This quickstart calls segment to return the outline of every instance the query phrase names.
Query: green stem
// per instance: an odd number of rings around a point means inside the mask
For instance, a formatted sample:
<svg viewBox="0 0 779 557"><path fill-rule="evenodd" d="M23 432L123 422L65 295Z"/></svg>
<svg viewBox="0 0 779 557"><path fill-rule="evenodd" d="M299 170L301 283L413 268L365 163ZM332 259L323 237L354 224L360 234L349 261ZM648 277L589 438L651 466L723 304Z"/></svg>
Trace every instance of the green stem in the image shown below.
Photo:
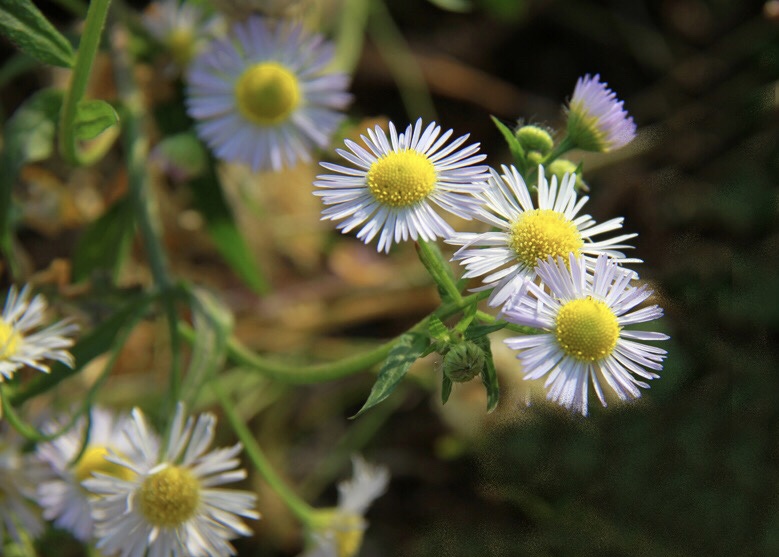
<svg viewBox="0 0 779 557"><path fill-rule="evenodd" d="M137 224L155 283L160 291L168 322L171 345L171 371L168 398L172 410L167 415L173 415L172 408L179 399L181 387L180 340L176 305L177 291L169 275L167 258L161 240L161 232L153 217L153 201L151 197L147 166L149 147L149 141L142 130L142 121L145 113L142 94L134 81L132 62L129 56L127 43L129 36L124 28L116 24L112 42L116 84L124 105L123 116L122 137L127 153L128 189Z"/></svg>
<svg viewBox="0 0 779 557"><path fill-rule="evenodd" d="M369 0L345 0L341 9L341 14L338 27L336 50L333 63L334 67L343 72L352 73L356 66L362 51L365 29L369 12Z"/></svg>
<svg viewBox="0 0 779 557"><path fill-rule="evenodd" d="M567 152L575 148L575 144L567 134L542 160L540 164L548 165Z"/></svg>
<svg viewBox="0 0 779 557"><path fill-rule="evenodd" d="M522 334L538 334L539 330L533 328L512 323L506 323L505 329ZM501 320L485 312L479 310L476 313L476 317L479 321L492 324L500 322Z"/></svg>
<svg viewBox="0 0 779 557"><path fill-rule="evenodd" d="M306 365L289 364L267 359L253 352L232 336L227 341L227 356L235 364L258 372L273 379L290 384L309 384L331 381L359 373L383 361L398 341L401 335L367 352L353 356L334 362ZM460 303L450 303L442 306L432 314L444 320L489 296L489 292L480 292L463 298ZM183 323L179 325L179 330L184 339L191 343L195 340L194 331ZM430 315L413 326L408 332L426 331Z"/></svg>
<svg viewBox="0 0 779 557"><path fill-rule="evenodd" d="M60 115L59 138L59 150L63 157L73 165L89 165L100 159L111 145L113 138L106 134L106 138L96 141L89 149L81 150L77 144L74 127L79 103L84 97L91 72L92 65L99 47L100 40L111 0L92 0L89 5L85 24L72 73L70 86L66 93Z"/></svg>
<svg viewBox="0 0 779 557"><path fill-rule="evenodd" d="M257 470L268 484L281 498L292 512L302 523L309 525L315 512L313 508L296 494L292 490L281 478L274 469L249 429L237 413L233 404L222 389L217 380L211 380L211 386L220 403L224 413L242 444L249 458Z"/></svg>
<svg viewBox="0 0 779 557"><path fill-rule="evenodd" d="M421 239L416 244L419 258L445 296L450 301L458 302L462 301L462 297L455 283L454 277L448 262L443 256L437 245L429 243Z"/></svg>

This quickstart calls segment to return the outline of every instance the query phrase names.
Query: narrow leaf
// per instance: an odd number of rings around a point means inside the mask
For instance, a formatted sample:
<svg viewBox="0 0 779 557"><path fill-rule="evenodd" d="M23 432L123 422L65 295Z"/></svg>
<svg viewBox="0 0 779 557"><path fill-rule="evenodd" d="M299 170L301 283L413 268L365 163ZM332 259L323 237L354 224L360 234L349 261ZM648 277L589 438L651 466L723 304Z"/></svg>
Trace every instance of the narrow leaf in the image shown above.
<svg viewBox="0 0 779 557"><path fill-rule="evenodd" d="M87 141L93 139L106 130L118 124L119 118L115 109L107 102L100 100L88 100L79 103L74 124L74 132L76 140Z"/></svg>
<svg viewBox="0 0 779 557"><path fill-rule="evenodd" d="M352 418L356 418L369 409L386 399L392 392L408 371L410 367L423 353L428 346L428 340L426 336L412 333L407 333L401 336L389 354L372 388L367 400L361 409Z"/></svg>
<svg viewBox="0 0 779 557"><path fill-rule="evenodd" d="M68 68L73 65L74 57L74 51L68 40L56 30L53 26L30 0L3 0L3 6L0 12L0 32L23 51L44 63Z"/></svg>
<svg viewBox="0 0 779 557"><path fill-rule="evenodd" d="M255 259L237 228L231 211L224 197L212 164L210 170L190 182L194 198L195 205L204 217L206 222L208 232L220 253L236 274L250 287L257 293L264 293L268 291L269 287L259 268Z"/></svg>
<svg viewBox="0 0 779 557"><path fill-rule="evenodd" d="M507 143L514 159L516 163L521 169L525 167L526 156L522 146L512 131L499 120L495 116L491 116L493 121L503 136Z"/></svg>
<svg viewBox="0 0 779 557"><path fill-rule="evenodd" d="M482 337L502 329L506 327L508 323L504 321L492 324L478 325L471 325L465 332L465 338L468 340L474 340L480 337Z"/></svg>
<svg viewBox="0 0 779 557"><path fill-rule="evenodd" d="M447 341L449 338L449 333L448 329L444 323L436 316L434 315L430 317L428 324L428 330L430 337L436 340L443 341Z"/></svg>
<svg viewBox="0 0 779 557"><path fill-rule="evenodd" d="M473 340L483 350L485 358L485 366L481 376L487 392L487 412L490 413L497 407L499 400L499 386L496 369L495 367L489 339L487 336L481 336Z"/></svg>
<svg viewBox="0 0 779 557"><path fill-rule="evenodd" d="M453 384L449 378L444 375L443 377L442 384L441 396L442 404L446 404L450 396Z"/></svg>

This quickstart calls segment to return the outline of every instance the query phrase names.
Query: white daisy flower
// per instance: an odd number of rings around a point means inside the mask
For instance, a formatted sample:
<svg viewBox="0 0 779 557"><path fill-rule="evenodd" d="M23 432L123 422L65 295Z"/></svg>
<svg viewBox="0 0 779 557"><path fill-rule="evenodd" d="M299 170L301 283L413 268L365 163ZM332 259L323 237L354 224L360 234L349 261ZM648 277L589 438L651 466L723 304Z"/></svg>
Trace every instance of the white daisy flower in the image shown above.
<svg viewBox="0 0 779 557"><path fill-rule="evenodd" d="M37 295L30 300L30 288L28 284L19 292L14 285L9 290L0 322L0 382L12 378L15 372L25 365L47 373L51 370L42 360L53 360L58 361L72 368L75 360L66 349L73 345L73 340L66 336L75 333L78 329L77 325L64 320L34 332L45 320L46 302L43 296Z"/></svg>
<svg viewBox="0 0 779 557"><path fill-rule="evenodd" d="M209 39L219 33L222 22L219 18L207 13L200 7L190 2L177 0L163 0L150 3L144 12L142 18L143 23L149 34L168 49L176 65L183 68L191 61L193 57L205 47Z"/></svg>
<svg viewBox="0 0 779 557"><path fill-rule="evenodd" d="M618 100L615 93L608 88L606 83L600 82L600 75L586 75L578 80L567 110L567 125L568 137L576 147L584 150L600 152L608 152L622 147L633 140L636 135L636 125L623 106L623 102Z"/></svg>
<svg viewBox="0 0 779 557"><path fill-rule="evenodd" d="M195 422L190 416L185 422L183 405L178 405L164 452L160 455L142 413L137 409L133 410L131 420L124 433L133 450L128 457L109 452L108 460L126 469L131 474L129 480L98 472L82 484L91 492L100 496L93 504L98 549L104 554L125 557L218 557L235 554L235 549L228 541L240 535L249 536L252 532L240 517L255 519L260 517L255 510L256 496L251 492L215 487L245 479L246 471L238 468L241 444L207 452L214 438L216 419L211 413L201 414Z"/></svg>
<svg viewBox="0 0 779 557"><path fill-rule="evenodd" d="M39 515L39 510L30 499L35 490L35 473L39 470L21 450L23 441L18 435L5 424L0 423L0 550L7 537L16 542L22 542L26 536L34 539L44 531L44 524Z"/></svg>
<svg viewBox="0 0 779 557"><path fill-rule="evenodd" d="M645 381L660 377L654 372L660 370L667 351L635 341L655 341L669 339L664 333L626 330L626 326L653 320L662 316L662 309L656 305L634 309L653 294L646 286L630 287L631 273L621 268L605 254L598 257L592 276L588 276L586 262L570 253L568 266L562 257L540 263L538 273L549 292L535 283L526 282L502 313L509 322L541 329L539 334L509 338L504 341L510 348L521 351L517 357L522 364L525 379L530 380L546 376L547 398L567 408L577 410L586 416L588 407L588 382L592 384L601 403L607 405L600 382L605 381L621 400L640 398L639 387L650 388Z"/></svg>
<svg viewBox="0 0 779 557"><path fill-rule="evenodd" d="M487 157L478 153L479 143L460 148L470 136L465 135L444 146L452 134L450 130L441 135L441 127L432 122L424 130L421 118L399 135L393 123L389 123L389 137L379 126L367 130L368 137L361 136L368 150L349 140L344 141L350 151L336 149L337 153L358 168L353 168L324 162L320 163L325 169L338 173L318 176L314 184L323 190L314 192L328 207L323 210L323 219L344 221L336 225L344 234L360 226L357 237L368 244L379 233L377 250L388 252L392 243L420 237L427 242L453 234L455 230L434 211L434 205L468 220L481 202L473 195L483 188L488 177L486 166L473 166Z"/></svg>
<svg viewBox="0 0 779 557"><path fill-rule="evenodd" d="M567 257L569 253L587 256L585 260L590 268L594 265L594 258L601 254L607 254L623 263L638 263L640 259L629 259L617 250L632 247L621 243L637 235L627 234L597 241L591 240L595 236L621 228L624 219L620 217L598 224L588 215L578 215L589 197L578 198L575 189L576 175L566 175L559 185L556 176L547 181L543 166L538 166L538 208L534 205L525 182L514 166L508 167L503 165L503 176L492 170L488 188L481 193L485 203L473 214L477 218L499 230L483 233L457 233L447 239L447 243L462 246L453 256L453 260L459 261L467 268L463 278L471 278L486 275L483 279L485 285L475 290L494 289L489 300L491 306L501 306L525 281L535 279L538 260L544 261L549 257Z"/></svg>
<svg viewBox="0 0 779 557"><path fill-rule="evenodd" d="M348 105L352 96L346 92L350 78L345 74L325 71L334 54L334 47L320 35L307 33L300 26L269 22L261 17L251 16L246 20L232 25L227 38L215 41L192 62L188 72L187 105L189 115L197 121L197 132L221 160L242 162L257 170L271 168L276 171L299 160L309 161L312 147L325 147L344 116L340 111Z"/></svg>
<svg viewBox="0 0 779 557"><path fill-rule="evenodd" d="M109 454L120 455L125 458L132 453L133 447L122 434L129 421L128 416L119 416L100 408L92 408L91 413L91 424L88 443L78 462L72 464L82 447L86 433L86 419L82 416L72 428L52 441L38 445L36 451L38 458L48 465L50 472L48 478L38 484L36 499L43 510L44 519L53 520L56 526L70 532L78 539L85 542L93 537L93 521L91 517L91 501L95 498L80 483L91 477L93 472L99 472L129 481L134 475L132 471L106 459ZM43 427L45 434L59 431L68 423L69 417L50 422ZM156 445L157 441L153 439L149 442Z"/></svg>
<svg viewBox="0 0 779 557"><path fill-rule="evenodd" d="M389 481L389 472L385 467L369 464L361 457L356 455L352 457L353 469L353 479L342 481L338 486L339 497L337 508L318 511L314 526L315 530L312 534L313 548L304 552L300 557L354 557L359 551L367 524L363 517L372 503L385 492Z"/></svg>

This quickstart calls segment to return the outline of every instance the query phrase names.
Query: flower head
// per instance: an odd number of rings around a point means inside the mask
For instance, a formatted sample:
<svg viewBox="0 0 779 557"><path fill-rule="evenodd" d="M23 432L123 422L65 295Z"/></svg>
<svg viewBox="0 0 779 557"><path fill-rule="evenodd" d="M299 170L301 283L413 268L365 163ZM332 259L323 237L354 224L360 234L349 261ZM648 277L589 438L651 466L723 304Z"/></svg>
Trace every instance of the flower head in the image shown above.
<svg viewBox="0 0 779 557"><path fill-rule="evenodd" d="M149 33L167 49L176 65L182 68L187 66L194 56L205 47L210 37L217 35L221 23L220 19L203 11L200 7L190 2L182 2L178 0L161 0L150 3L143 15L143 22Z"/></svg>
<svg viewBox="0 0 779 557"><path fill-rule="evenodd" d="M468 220L481 202L473 195L482 189L487 178L487 166L473 166L486 156L477 154L479 143L462 148L469 135L462 136L444 147L453 132L449 130L441 136L441 127L432 122L424 129L421 118L403 133L398 134L394 125L389 123L389 137L379 126L367 130L368 137L361 136L367 150L353 141L345 140L350 151L336 149L337 153L358 168L352 168L324 162L319 163L325 168L338 174L318 175L315 185L323 190L315 192L328 207L323 210L323 219L342 220L337 226L344 234L360 226L357 237L368 243L379 234L378 250L388 252L393 242L420 238L428 240L451 235L455 231L434 211L434 205Z"/></svg>
<svg viewBox="0 0 779 557"><path fill-rule="evenodd" d="M525 379L538 379L546 376L547 398L567 408L577 410L586 416L588 408L588 384L592 384L601 403L607 406L601 383L605 382L621 400L640 398L639 387L650 387L645 381L659 377L655 372L660 370L667 351L638 341L656 341L670 338L663 333L625 330L626 326L653 320L662 316L662 309L656 305L634 309L653 294L646 286L630 287L631 273L621 268L606 255L599 255L591 277L584 259L570 254L567 262L561 257L538 264L538 273L548 290L532 282L525 283L502 312L509 322L536 328L542 331L538 334L510 338L503 341L511 348L519 351L518 358L522 364Z"/></svg>
<svg viewBox="0 0 779 557"><path fill-rule="evenodd" d="M241 445L206 452L214 438L216 419L212 414L201 414L195 422L191 417L185 420L183 405L178 405L164 452L160 454L141 412L133 409L132 418L124 433L133 450L127 457L110 452L107 460L127 470L129 479L98 472L82 483L88 490L100 497L93 502L93 517L96 522L97 547L104 553L124 557L142 555L148 550L149 557L219 557L236 554L229 539L252 533L239 517L256 518L260 517L254 509L256 495L244 491L223 489L216 487L246 478L245 470L236 470Z"/></svg>
<svg viewBox="0 0 779 557"><path fill-rule="evenodd" d="M352 479L341 482L338 486L339 495L338 506L334 509L326 509L318 511L316 529L312 535L314 547L299 557L354 557L359 551L367 524L363 516L367 511L372 502L384 493L389 481L389 473L386 468L369 464L361 457L355 455L352 459L354 471Z"/></svg>
<svg viewBox="0 0 779 557"><path fill-rule="evenodd" d="M606 152L622 147L634 139L636 134L636 125L623 106L623 101L618 100L615 93L608 88L606 83L600 82L600 75L586 75L578 80L567 111L567 126L568 136L578 148L589 151Z"/></svg>
<svg viewBox="0 0 779 557"><path fill-rule="evenodd" d="M516 168L503 166L503 176L493 170L488 187L482 194L484 205L474 214L477 218L499 230L483 233L457 233L447 239L447 243L463 246L454 255L453 259L461 262L466 268L465 279L485 275L481 289L494 289L489 301L491 305L498 306L506 302L522 283L536 278L538 262L551 257L567 257L569 253L585 256L587 267L594 266L594 257L605 253L623 263L641 262L636 259L628 259L618 250L631 247L620 243L637 235L627 234L593 242L594 236L622 228L623 218L615 218L598 225L589 215L579 214L589 197L577 198L575 187L576 175L567 175L559 183L554 176L547 182L543 167L539 166L538 195L538 207L534 207L528 188Z"/></svg>
<svg viewBox="0 0 779 557"><path fill-rule="evenodd" d="M48 465L49 477L39 483L36 498L43 511L44 519L53 520L55 525L70 532L80 541L89 541L93 535L93 521L91 517L91 500L95 498L81 486L81 482L93 476L94 471L127 480L132 479L134 472L106 459L109 453L126 457L133 454L133 447L122 434L130 419L126 416L116 416L105 409L93 408L91 412L91 424L88 443L76 464L71 463L82 447L86 433L86 421L83 417L76 422L75 426L52 441L38 445L36 452L39 459ZM46 434L61 430L68 421L67 417L47 423L42 429ZM150 443L157 444L156 439L150 439Z"/></svg>
<svg viewBox="0 0 779 557"><path fill-rule="evenodd" d="M73 368L74 363L73 356L65 349L73 346L73 340L67 337L79 330L76 325L67 321L59 322L34 332L44 321L47 304L43 296L37 295L30 299L30 287L26 286L19 292L14 285L9 290L0 322L0 382L12 378L16 371L26 365L47 373L51 370L44 360L54 360Z"/></svg>
<svg viewBox="0 0 779 557"><path fill-rule="evenodd" d="M246 163L255 171L270 168L277 171L286 165L294 165L298 159L308 162L312 146L325 147L333 133L344 117L340 112L352 99L346 91L349 81L348 75L338 73L328 73L325 69L333 56L333 46L319 35L307 33L299 26L271 22L253 15L246 20L232 25L227 38L215 41L193 61L188 74L187 102L188 112L197 122L197 132L222 160Z"/></svg>
<svg viewBox="0 0 779 557"><path fill-rule="evenodd" d="M40 517L38 509L31 500L35 490L36 474L39 470L22 451L22 438L9 428L6 423L0 423L0 549L7 537L17 542L22 541L26 535L34 539L44 531L43 522Z"/></svg>

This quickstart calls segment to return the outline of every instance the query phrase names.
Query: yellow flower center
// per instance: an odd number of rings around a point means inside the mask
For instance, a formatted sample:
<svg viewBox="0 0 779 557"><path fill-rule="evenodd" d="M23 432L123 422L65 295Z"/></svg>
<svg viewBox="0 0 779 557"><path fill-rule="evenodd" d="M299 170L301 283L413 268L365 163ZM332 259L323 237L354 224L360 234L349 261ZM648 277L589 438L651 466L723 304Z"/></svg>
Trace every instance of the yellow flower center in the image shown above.
<svg viewBox="0 0 779 557"><path fill-rule="evenodd" d="M120 479L127 480L131 479L134 474L130 469L110 461L105 458L108 454L108 449L103 446L92 446L87 449L73 469L73 473L76 480L79 484L83 481L92 477L92 472L100 472Z"/></svg>
<svg viewBox="0 0 779 557"><path fill-rule="evenodd" d="M393 207L406 207L414 204L424 199L434 190L437 180L437 176L434 166L426 156L414 150L409 149L399 152L391 152L375 161L371 166L366 177L369 190L376 200L385 205Z"/></svg>
<svg viewBox="0 0 779 557"><path fill-rule="evenodd" d="M275 62L264 62L253 65L244 72L237 81L235 88L235 95L238 108L242 115L254 123L267 126L280 123L286 119L300 103L301 97L298 79L289 69Z"/></svg>
<svg viewBox="0 0 779 557"><path fill-rule="evenodd" d="M171 528L181 525L195 514L200 501L200 483L189 470L178 466L169 466L145 479L140 489L139 496L139 507L141 513L152 525L165 528Z"/></svg>
<svg viewBox="0 0 779 557"><path fill-rule="evenodd" d="M575 225L561 213L547 209L535 209L521 214L518 220L513 223L510 230L508 245L516 253L518 260L530 267L535 267L538 259L546 261L549 256L556 258L560 256L567 260L568 254L572 252L577 255L583 244L582 237Z"/></svg>
<svg viewBox="0 0 779 557"><path fill-rule="evenodd" d="M559 311L555 323L555 333L557 341L567 355L584 362L592 362L608 356L612 353L617 343L620 329L617 318L612 311L604 302L588 297L567 302Z"/></svg>
<svg viewBox="0 0 779 557"><path fill-rule="evenodd" d="M20 336L17 331L3 320L0 318L0 359L7 359L13 357L16 353L19 346Z"/></svg>
<svg viewBox="0 0 779 557"><path fill-rule="evenodd" d="M329 509L318 511L320 524L317 529L334 534L336 549L336 557L354 557L358 552L362 544L366 524L364 519L360 515L341 512L337 509Z"/></svg>

